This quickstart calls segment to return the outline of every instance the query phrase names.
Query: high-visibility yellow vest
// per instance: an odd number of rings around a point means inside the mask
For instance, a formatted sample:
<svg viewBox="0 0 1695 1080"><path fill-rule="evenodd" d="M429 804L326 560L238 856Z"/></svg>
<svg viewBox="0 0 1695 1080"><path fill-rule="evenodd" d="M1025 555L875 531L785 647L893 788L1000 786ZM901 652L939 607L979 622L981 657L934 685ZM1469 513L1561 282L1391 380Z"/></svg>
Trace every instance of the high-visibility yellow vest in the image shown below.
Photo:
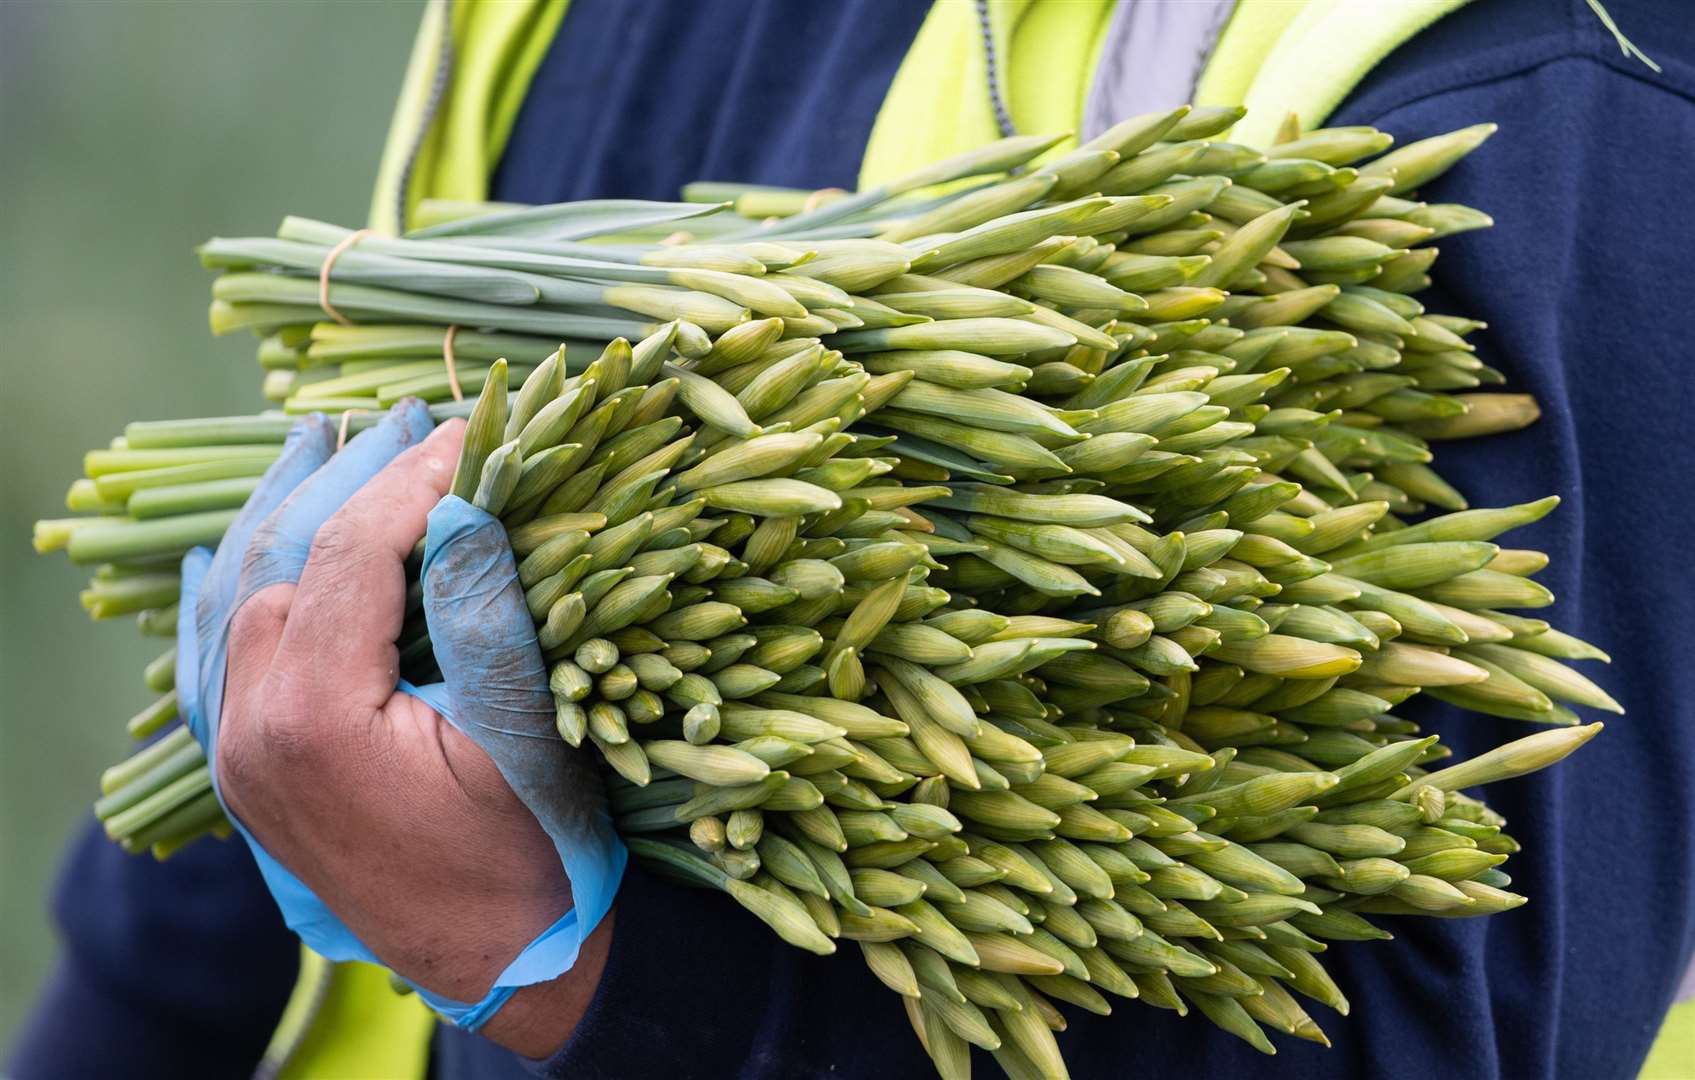
<svg viewBox="0 0 1695 1080"><path fill-rule="evenodd" d="M385 147L370 215L371 227L397 233L423 198L483 201L529 85L565 13L568 0L432 0L423 18ZM1196 87L1197 105L1247 105L1249 112L1230 137L1250 145L1264 145L1291 112L1308 128L1318 126L1371 69L1398 46L1467 0L1239 0ZM284 1080L423 1080L435 1016L414 996L395 993L385 972L364 963L332 964L303 949L301 976L260 1072ZM904 175L943 157L991 142L1000 135L987 85L988 61L974 0L936 0L895 76L872 129L860 173L861 186ZM1002 93L1015 126L1022 131L1076 130L1115 0L988 0L990 30L1002 68ZM1695 1000L1674 1008L1642 1074L1643 1080L1695 1077Z"/></svg>
<svg viewBox="0 0 1695 1080"><path fill-rule="evenodd" d="M397 233L423 198L483 201L531 80L564 15L569 0L433 0L425 12L384 149L369 217L371 227ZM1195 104L1248 106L1249 114L1231 136L1249 144L1265 144L1290 111L1309 127L1318 125L1383 57L1464 0L1239 0L1197 86ZM868 141L860 175L861 187L903 175L941 158L985 144L1000 135L990 98L983 32L973 0L936 0L893 80ZM1014 125L1023 132L1076 130L1115 0L988 0L989 27L1004 70L1001 85Z"/></svg>

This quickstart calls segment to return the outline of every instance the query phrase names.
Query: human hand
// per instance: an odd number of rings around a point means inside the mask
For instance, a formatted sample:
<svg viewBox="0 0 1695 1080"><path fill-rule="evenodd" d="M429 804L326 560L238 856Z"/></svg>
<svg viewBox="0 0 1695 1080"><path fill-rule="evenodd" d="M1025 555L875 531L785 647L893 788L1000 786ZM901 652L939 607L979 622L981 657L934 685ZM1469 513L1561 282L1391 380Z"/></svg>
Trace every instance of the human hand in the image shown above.
<svg viewBox="0 0 1695 1080"><path fill-rule="evenodd" d="M185 712L211 758L220 799L247 837L290 926L327 957L377 959L418 987L437 1010L520 1052L540 1057L560 1045L593 995L610 929L588 936L609 906L624 864L592 770L555 733L546 673L503 530L496 520L457 498L447 498L464 427L455 420L431 433L427 411L415 401L403 403L337 453L330 423L310 417L292 432L287 446L213 556L200 550L184 561L185 617L179 631L179 686L191 687ZM416 688L399 680L397 646L406 607L405 560L427 528L423 603L443 682Z"/></svg>

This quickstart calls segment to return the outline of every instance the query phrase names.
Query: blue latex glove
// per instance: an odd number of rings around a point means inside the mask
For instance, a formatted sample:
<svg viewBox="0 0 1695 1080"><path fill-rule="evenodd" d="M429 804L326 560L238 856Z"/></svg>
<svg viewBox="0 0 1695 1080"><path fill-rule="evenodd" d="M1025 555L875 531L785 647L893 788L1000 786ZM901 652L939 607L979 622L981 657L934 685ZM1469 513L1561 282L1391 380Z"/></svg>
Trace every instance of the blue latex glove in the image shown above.
<svg viewBox="0 0 1695 1080"><path fill-rule="evenodd" d="M479 1028L518 988L552 979L573 966L582 943L610 908L628 856L613 830L591 767L556 735L544 665L504 530L496 519L451 494L429 511L423 572L426 615L432 646L444 679L423 687L396 680L394 688L425 703L483 750L550 838L571 886L574 906L513 959L481 1002L464 1004L413 985L439 1013L470 1031ZM320 415L305 418L290 432L282 454L266 474L214 554L198 547L185 558L178 635L179 709L214 765L213 784L225 801L216 766L231 624L245 602L270 585L299 583L321 526L386 465L428 435L432 425L425 406L409 399L336 453L334 428ZM329 958L381 962L301 879L277 861L231 812L287 922L312 949ZM462 919L474 925L480 911L465 910Z"/></svg>

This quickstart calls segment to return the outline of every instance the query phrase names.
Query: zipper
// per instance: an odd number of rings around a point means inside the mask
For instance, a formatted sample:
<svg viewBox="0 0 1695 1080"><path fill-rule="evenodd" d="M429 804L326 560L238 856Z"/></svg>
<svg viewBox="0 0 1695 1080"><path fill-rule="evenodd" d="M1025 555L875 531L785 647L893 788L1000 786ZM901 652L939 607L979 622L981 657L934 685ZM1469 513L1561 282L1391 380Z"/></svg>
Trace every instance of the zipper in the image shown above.
<svg viewBox="0 0 1695 1080"><path fill-rule="evenodd" d="M1000 64L995 45L989 6L989 0L976 0L975 7L984 48L987 88L997 127L1002 137L1011 137L1017 133L1004 98L1000 73Z"/></svg>

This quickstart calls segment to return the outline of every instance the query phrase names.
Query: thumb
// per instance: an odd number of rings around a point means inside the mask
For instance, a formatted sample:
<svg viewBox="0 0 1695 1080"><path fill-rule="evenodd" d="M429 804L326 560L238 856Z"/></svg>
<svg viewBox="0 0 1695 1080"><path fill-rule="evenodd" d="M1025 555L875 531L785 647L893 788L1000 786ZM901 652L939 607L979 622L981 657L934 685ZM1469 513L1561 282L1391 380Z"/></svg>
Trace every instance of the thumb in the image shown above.
<svg viewBox="0 0 1695 1080"><path fill-rule="evenodd" d="M552 736L551 699L547 689L546 670L504 529L496 519L462 499L449 494L429 514L422 573L425 612L431 643L447 689L452 712L447 718L480 744L475 727L530 736Z"/></svg>
<svg viewBox="0 0 1695 1080"><path fill-rule="evenodd" d="M445 717L489 755L511 788L549 834L571 884L577 917L545 946L522 958L523 982L549 978L572 965L580 944L611 905L626 855L613 830L600 781L588 756L566 744L556 731L545 665L505 532L497 520L458 497L449 495L429 515L423 571L425 613L451 708ZM433 698L430 687L419 696Z"/></svg>

